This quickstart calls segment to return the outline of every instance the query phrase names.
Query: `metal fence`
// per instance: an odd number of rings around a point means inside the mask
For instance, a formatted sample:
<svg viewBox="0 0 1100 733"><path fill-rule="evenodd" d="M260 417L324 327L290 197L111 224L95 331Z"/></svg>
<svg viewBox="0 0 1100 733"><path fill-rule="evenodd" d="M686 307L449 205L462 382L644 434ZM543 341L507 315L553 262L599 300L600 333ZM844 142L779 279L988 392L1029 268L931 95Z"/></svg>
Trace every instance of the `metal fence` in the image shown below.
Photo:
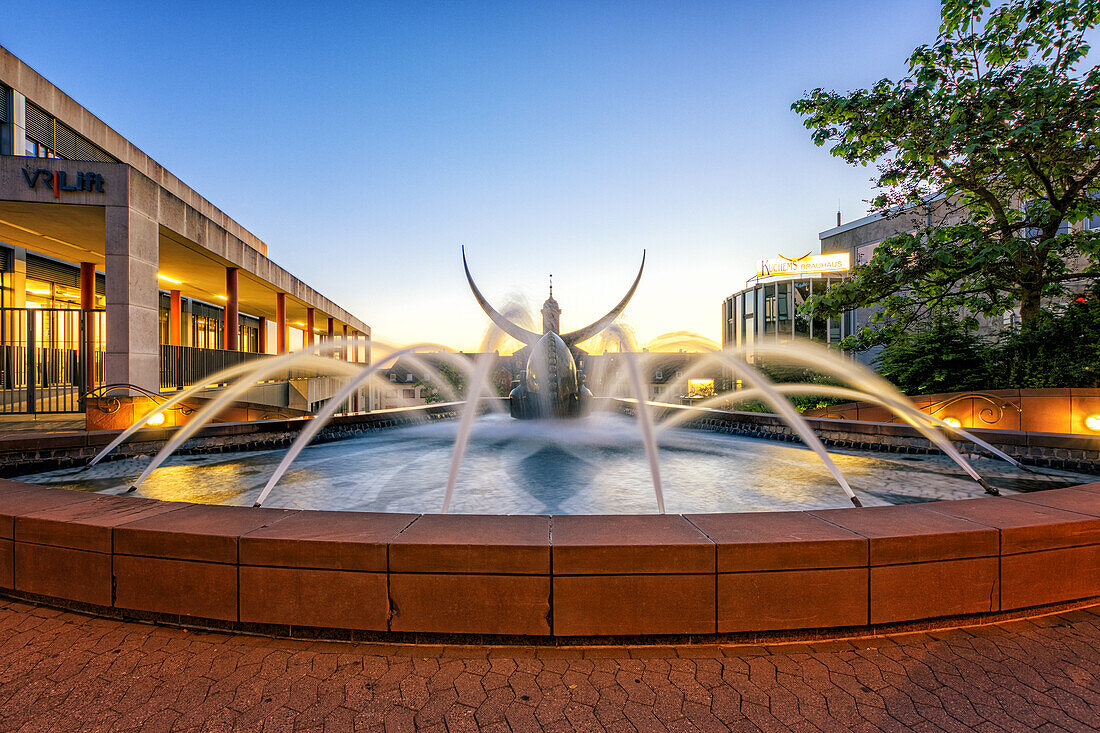
<svg viewBox="0 0 1100 733"><path fill-rule="evenodd" d="M16 308L0 308L0 414L70 413L84 411L84 395L91 389L104 383L105 329L105 312L100 310Z"/></svg>
<svg viewBox="0 0 1100 733"><path fill-rule="evenodd" d="M269 357L259 353L161 344L160 349L160 386L162 390L177 390L203 383L206 379L220 371L236 365ZM279 377L285 379L285 374Z"/></svg>

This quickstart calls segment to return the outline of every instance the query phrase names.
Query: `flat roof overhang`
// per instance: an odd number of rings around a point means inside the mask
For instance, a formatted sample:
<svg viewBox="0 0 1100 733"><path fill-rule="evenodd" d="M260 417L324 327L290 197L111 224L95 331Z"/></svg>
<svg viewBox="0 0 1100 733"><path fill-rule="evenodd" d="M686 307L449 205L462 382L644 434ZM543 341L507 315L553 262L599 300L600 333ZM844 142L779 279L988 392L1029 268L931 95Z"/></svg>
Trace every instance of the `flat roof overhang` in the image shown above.
<svg viewBox="0 0 1100 733"><path fill-rule="evenodd" d="M0 200L0 241L70 263L93 262L100 271L105 271L105 225L104 206L33 201ZM284 291L242 265L233 263L163 225L159 225L159 273L178 281L159 280L157 287L162 290L180 290L183 296L217 304L226 302L226 267L238 267L238 308L241 313L274 320L276 315L276 294ZM325 306L286 292L287 323L292 325L305 324L309 307L315 308L315 328L327 332L326 318L334 317L338 328L345 325L369 336L371 327L346 313L331 312L339 309ZM281 268L257 253L264 262L282 272Z"/></svg>

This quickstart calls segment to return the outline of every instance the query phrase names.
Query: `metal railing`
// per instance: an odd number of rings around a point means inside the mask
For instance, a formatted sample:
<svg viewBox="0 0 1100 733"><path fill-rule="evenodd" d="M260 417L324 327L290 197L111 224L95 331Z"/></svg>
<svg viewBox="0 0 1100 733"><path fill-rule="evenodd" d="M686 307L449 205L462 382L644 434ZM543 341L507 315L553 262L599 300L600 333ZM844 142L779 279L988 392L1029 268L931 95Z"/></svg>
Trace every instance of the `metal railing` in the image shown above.
<svg viewBox="0 0 1100 733"><path fill-rule="evenodd" d="M269 357L265 354L196 347L160 344L160 386L162 390L178 390L200 384L213 374L236 365ZM280 379L286 379L281 374Z"/></svg>
<svg viewBox="0 0 1100 733"><path fill-rule="evenodd" d="M84 411L84 394L104 381L105 312L100 310L27 308L0 308L0 414L70 413Z"/></svg>
<svg viewBox="0 0 1100 733"><path fill-rule="evenodd" d="M204 383L209 377L224 369L244 363L273 358L270 354L160 344L160 390L178 390ZM304 379L322 376L316 369L291 368L276 373L261 381L270 382L277 382L295 379Z"/></svg>

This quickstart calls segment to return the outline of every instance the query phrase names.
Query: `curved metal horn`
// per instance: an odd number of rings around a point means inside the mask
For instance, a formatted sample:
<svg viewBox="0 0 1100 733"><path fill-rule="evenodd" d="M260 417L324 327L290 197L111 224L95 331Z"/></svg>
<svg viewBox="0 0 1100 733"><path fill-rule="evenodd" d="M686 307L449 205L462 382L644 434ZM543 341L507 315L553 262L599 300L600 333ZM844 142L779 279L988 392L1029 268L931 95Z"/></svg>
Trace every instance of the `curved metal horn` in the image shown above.
<svg viewBox="0 0 1100 733"><path fill-rule="evenodd" d="M540 339L541 335L523 328L514 323L491 306L474 283L467 263L463 245L462 250L463 263L467 279L476 300L483 310L495 325L509 335L525 344L532 344Z"/></svg>
<svg viewBox="0 0 1100 733"><path fill-rule="evenodd" d="M625 308L632 297L640 281L645 261L645 251L644 249L641 264L635 280L626 295L612 310L600 319L585 327L560 336L567 345L572 346L593 337L608 327Z"/></svg>

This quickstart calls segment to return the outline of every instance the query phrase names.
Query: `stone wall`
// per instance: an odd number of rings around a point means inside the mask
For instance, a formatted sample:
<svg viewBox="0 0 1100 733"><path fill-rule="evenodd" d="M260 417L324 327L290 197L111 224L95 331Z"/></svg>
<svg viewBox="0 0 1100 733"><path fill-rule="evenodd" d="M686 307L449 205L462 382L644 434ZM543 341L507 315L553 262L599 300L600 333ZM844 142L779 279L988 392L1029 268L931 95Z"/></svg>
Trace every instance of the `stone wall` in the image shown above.
<svg viewBox="0 0 1100 733"><path fill-rule="evenodd" d="M193 504L91 494L0 480L0 593L109 616L300 637L454 639L548 643L664 637L704 640L779 632L867 633L915 621L942 628L998 613L1026 616L1033 609L1100 597L1100 483L997 498L800 512L624 516L493 516L304 511Z"/></svg>
<svg viewBox="0 0 1100 733"><path fill-rule="evenodd" d="M120 434L120 429L39 435L21 434L0 437L0 476L12 476L75 466L84 465ZM308 422L309 417L212 424L206 426L179 448L178 454L195 454L267 449L289 446ZM317 435L313 442L325 442L352 437L373 431L418 424L457 417L464 403L443 403L425 406L334 417ZM129 440L118 446L107 459L114 459L156 454L170 439L176 427L142 428Z"/></svg>
<svg viewBox="0 0 1100 733"><path fill-rule="evenodd" d="M1092 436L1007 430L969 429L971 433L1025 464L1091 473L1100 473L1100 436ZM807 423L826 447L913 454L935 454L941 451L910 425L828 418L804 417ZM656 418L663 419L686 411L692 414L681 423L684 428L707 430L770 440L800 443L801 439L783 419L775 415L763 413L710 410L668 405L656 407ZM986 451L967 441L952 440L953 444L964 454L987 455ZM628 400L615 400L615 409L625 414L634 414L635 403Z"/></svg>

